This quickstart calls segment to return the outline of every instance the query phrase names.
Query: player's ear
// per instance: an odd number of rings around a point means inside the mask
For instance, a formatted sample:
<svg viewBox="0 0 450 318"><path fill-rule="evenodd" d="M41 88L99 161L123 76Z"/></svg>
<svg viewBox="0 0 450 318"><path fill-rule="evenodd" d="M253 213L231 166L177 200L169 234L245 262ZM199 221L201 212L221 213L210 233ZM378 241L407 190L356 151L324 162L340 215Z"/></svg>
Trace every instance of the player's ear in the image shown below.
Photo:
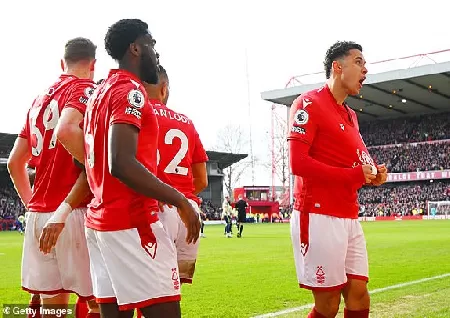
<svg viewBox="0 0 450 318"><path fill-rule="evenodd" d="M338 74L342 73L342 64L338 61L333 61L332 63L332 67L333 73Z"/></svg>
<svg viewBox="0 0 450 318"><path fill-rule="evenodd" d="M167 93L168 87L167 82L164 81L161 86L161 90L160 93L162 97L162 100L164 100L167 95L168 91Z"/></svg>
<svg viewBox="0 0 450 318"><path fill-rule="evenodd" d="M95 67L96 59L92 59L94 60L91 60L90 65L90 71L93 72L95 71Z"/></svg>
<svg viewBox="0 0 450 318"><path fill-rule="evenodd" d="M65 63L63 59L61 59L60 62L61 69L64 73L65 69Z"/></svg>
<svg viewBox="0 0 450 318"><path fill-rule="evenodd" d="M130 53L135 56L139 56L140 52L140 48L138 43L134 42L130 44L129 49Z"/></svg>

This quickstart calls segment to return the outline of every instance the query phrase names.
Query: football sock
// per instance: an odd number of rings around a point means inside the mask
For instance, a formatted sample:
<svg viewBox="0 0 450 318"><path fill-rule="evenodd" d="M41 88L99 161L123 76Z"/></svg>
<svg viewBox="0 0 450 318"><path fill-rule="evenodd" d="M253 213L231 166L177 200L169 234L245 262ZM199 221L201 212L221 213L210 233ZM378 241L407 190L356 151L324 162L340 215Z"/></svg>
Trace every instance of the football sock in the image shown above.
<svg viewBox="0 0 450 318"><path fill-rule="evenodd" d="M368 318L369 316L369 309L362 310L356 311L352 311L345 308L344 311L344 318Z"/></svg>
<svg viewBox="0 0 450 318"><path fill-rule="evenodd" d="M307 318L327 318L321 314L320 313L316 311L315 307L313 307L312 311L308 314Z"/></svg>
<svg viewBox="0 0 450 318"><path fill-rule="evenodd" d="M239 234L242 235L243 227L243 226L241 223L239 230Z"/></svg>
<svg viewBox="0 0 450 318"><path fill-rule="evenodd" d="M32 318L30 317L37 318L41 318L40 311L41 306L40 302L41 301L37 302L30 301L29 305L29 309L30 308L36 311L36 314L34 315L31 313L30 312L27 316L27 318Z"/></svg>
<svg viewBox="0 0 450 318"><path fill-rule="evenodd" d="M84 300L80 300L80 298L78 298L76 303L75 306L75 317L78 318L86 318L88 314L89 309L88 308L87 302Z"/></svg>

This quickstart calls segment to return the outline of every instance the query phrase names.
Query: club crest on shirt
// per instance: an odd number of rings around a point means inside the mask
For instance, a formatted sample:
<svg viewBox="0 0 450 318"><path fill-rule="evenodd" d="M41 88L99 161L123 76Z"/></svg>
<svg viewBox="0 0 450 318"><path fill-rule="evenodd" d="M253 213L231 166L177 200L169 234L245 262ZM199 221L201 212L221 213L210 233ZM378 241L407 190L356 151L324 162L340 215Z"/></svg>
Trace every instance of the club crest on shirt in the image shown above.
<svg viewBox="0 0 450 318"><path fill-rule="evenodd" d="M298 109L294 116L295 123L298 125L303 125L307 123L309 118L309 116L307 112L303 109L300 109L299 111Z"/></svg>
<svg viewBox="0 0 450 318"><path fill-rule="evenodd" d="M128 93L127 98L130 105L134 107L139 109L143 107L145 103L145 99L143 94L140 90L134 89Z"/></svg>

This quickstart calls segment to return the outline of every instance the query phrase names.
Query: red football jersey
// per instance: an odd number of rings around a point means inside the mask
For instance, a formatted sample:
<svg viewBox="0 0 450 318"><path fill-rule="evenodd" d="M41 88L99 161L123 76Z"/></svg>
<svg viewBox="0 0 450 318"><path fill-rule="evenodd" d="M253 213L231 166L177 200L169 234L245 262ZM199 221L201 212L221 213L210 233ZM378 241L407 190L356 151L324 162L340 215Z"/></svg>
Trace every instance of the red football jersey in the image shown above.
<svg viewBox="0 0 450 318"><path fill-rule="evenodd" d="M198 198L194 193L195 188L193 183L192 164L208 162L208 158L199 136L191 120L187 117L168 108L162 103L153 99L151 102L153 106L154 112L157 117L159 126L158 159L158 178L167 184L175 188L182 193L188 198L200 203Z"/></svg>
<svg viewBox="0 0 450 318"><path fill-rule="evenodd" d="M360 135L357 117L354 111L348 107L337 103L327 85L323 87L303 94L293 102L291 109L290 123L288 140L298 140L310 145L309 154L311 158L329 166L341 168L352 168L364 164L375 165ZM322 178L302 178L303 185L299 182L295 184L302 189L294 189L294 195L300 192L301 194L294 207L297 210L309 213L315 213L347 218L357 218L359 208L357 200L357 191L362 185L363 173L356 171L357 180L350 186L345 186L341 183L333 180L324 183ZM295 156L295 152L290 155Z"/></svg>
<svg viewBox="0 0 450 318"><path fill-rule="evenodd" d="M27 139L30 152L32 156L29 162L29 167L34 167L36 172L32 196L27 208L34 212L54 212L71 190L81 171L73 162L73 158L57 140L55 130L62 110L68 107L76 109L84 115L88 98L92 92L94 83L86 79L82 79L69 75L61 75L57 82L52 85L46 92L36 98L28 112L26 122L18 137Z"/></svg>
<svg viewBox="0 0 450 318"><path fill-rule="evenodd" d="M112 231L136 228L140 225L149 228L149 224L158 220L156 212L158 208L157 201L134 191L109 173L108 156L108 135L111 124L128 124L137 127L139 131L137 154L138 161L156 176L158 135L158 123L152 107L148 100L144 87L138 77L124 70L111 70L107 79L97 87L88 104L84 125L85 143L85 164L88 181L94 197L89 205L86 220L86 226L99 231Z"/></svg>

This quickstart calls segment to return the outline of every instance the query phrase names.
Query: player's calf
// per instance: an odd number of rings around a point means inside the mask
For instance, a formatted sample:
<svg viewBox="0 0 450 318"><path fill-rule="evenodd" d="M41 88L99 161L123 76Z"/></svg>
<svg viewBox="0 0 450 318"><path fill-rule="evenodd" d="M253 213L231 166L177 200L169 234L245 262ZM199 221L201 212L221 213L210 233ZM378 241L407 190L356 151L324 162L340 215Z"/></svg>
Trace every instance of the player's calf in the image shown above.
<svg viewBox="0 0 450 318"><path fill-rule="evenodd" d="M324 317L329 318L333 318L338 314L341 297L341 293L339 289L335 291L313 291L313 294L315 302L315 306L312 312L313 314L315 310L318 314L310 316L315 318L317 317L321 318Z"/></svg>
<svg viewBox="0 0 450 318"><path fill-rule="evenodd" d="M370 299L367 287L367 282L364 280L353 279L349 279L345 287L342 292L344 298L345 304L345 309L344 318L364 318L369 317Z"/></svg>
<svg viewBox="0 0 450 318"><path fill-rule="evenodd" d="M46 311L51 312L56 309L59 310L66 310L68 306L69 298L70 295L67 293L60 293L62 294L54 295L47 295L41 294L42 307L45 314ZM54 317L56 318L65 317L65 315L58 315L44 314L43 317L47 318Z"/></svg>

